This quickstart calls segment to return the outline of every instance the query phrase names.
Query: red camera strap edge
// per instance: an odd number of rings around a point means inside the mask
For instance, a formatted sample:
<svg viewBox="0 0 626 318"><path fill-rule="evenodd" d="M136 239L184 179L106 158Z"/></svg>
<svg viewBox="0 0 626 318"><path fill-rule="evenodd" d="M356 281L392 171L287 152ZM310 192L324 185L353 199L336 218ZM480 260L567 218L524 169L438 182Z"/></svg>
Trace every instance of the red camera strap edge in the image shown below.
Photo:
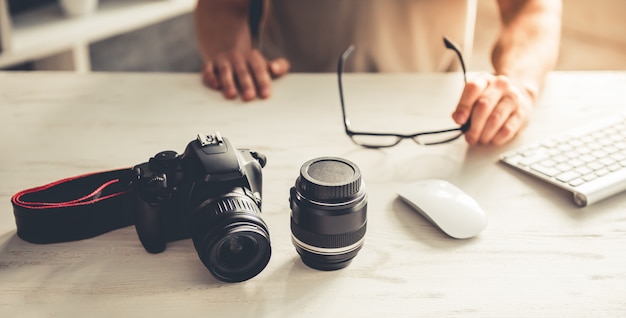
<svg viewBox="0 0 626 318"><path fill-rule="evenodd" d="M63 179L41 186L35 187L20 191L11 197L17 228L17 233L20 238L33 243L51 243L77 240L96 236L106 232L133 224L134 203L130 185L131 178L134 174L131 168L113 170L86 174Z"/></svg>
<svg viewBox="0 0 626 318"><path fill-rule="evenodd" d="M106 182L89 194L80 198L69 201L61 202L33 202L22 200L23 196L41 191L44 191L57 185L87 176L87 175L80 176L64 179L42 186L24 190L17 193L11 198L12 203L24 208L33 209L51 209L90 204L94 204L102 200L105 200L116 196L125 194L130 191L117 192L103 197L98 197L98 194L102 192L107 187L120 181L120 179L116 179Z"/></svg>

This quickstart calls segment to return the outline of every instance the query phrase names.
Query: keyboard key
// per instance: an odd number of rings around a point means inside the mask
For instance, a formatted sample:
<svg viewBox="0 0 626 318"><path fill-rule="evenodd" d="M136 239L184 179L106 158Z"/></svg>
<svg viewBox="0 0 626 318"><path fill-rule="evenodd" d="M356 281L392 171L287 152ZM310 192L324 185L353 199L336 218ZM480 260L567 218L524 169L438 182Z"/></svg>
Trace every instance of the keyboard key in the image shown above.
<svg viewBox="0 0 626 318"><path fill-rule="evenodd" d="M573 160L568 161L568 164L572 165L573 167L577 167L581 166L585 164L585 161L583 161L577 158L571 159Z"/></svg>
<svg viewBox="0 0 626 318"><path fill-rule="evenodd" d="M607 146L612 144L613 142L611 139L606 136L599 138L598 143L604 146Z"/></svg>
<svg viewBox="0 0 626 318"><path fill-rule="evenodd" d="M603 148L603 149L606 153L611 154L617 153L619 150L618 148L612 145L610 145Z"/></svg>
<svg viewBox="0 0 626 318"><path fill-rule="evenodd" d="M570 181L569 184L570 185L575 187L580 185L586 182L585 181L585 180L581 178L577 178L575 179Z"/></svg>
<svg viewBox="0 0 626 318"><path fill-rule="evenodd" d="M606 166L601 163L597 162L592 162L588 164L587 163L587 168L588 167L593 170L597 170L605 167Z"/></svg>
<svg viewBox="0 0 626 318"><path fill-rule="evenodd" d="M603 176L609 173L610 172L609 169L605 168L601 169L594 172L599 176Z"/></svg>
<svg viewBox="0 0 626 318"><path fill-rule="evenodd" d="M559 151L564 152L571 151L573 148L573 146L569 144L565 143L557 146L556 149L561 150Z"/></svg>
<svg viewBox="0 0 626 318"><path fill-rule="evenodd" d="M545 153L537 152L535 152L531 154L530 153L525 155L523 154L519 160L519 164L520 163L526 166L530 166L532 164L548 158L550 157Z"/></svg>
<svg viewBox="0 0 626 318"><path fill-rule="evenodd" d="M564 182L566 183L572 180L581 176L582 175L574 171L567 171L556 176L556 179L562 182Z"/></svg>
<svg viewBox="0 0 626 318"><path fill-rule="evenodd" d="M577 147L576 149L578 154L584 153L582 154L587 153L588 153L592 151L591 149L585 146L580 146L582 147Z"/></svg>
<svg viewBox="0 0 626 318"><path fill-rule="evenodd" d="M595 157L589 154L585 154L585 155L580 156L580 159L587 163L595 161L596 159Z"/></svg>
<svg viewBox="0 0 626 318"><path fill-rule="evenodd" d="M593 172L593 169L592 169L587 166L581 166L576 168L575 167L574 171L581 175L584 175Z"/></svg>
<svg viewBox="0 0 626 318"><path fill-rule="evenodd" d="M593 150L600 149L604 146L603 145L599 143L595 142L590 142L592 143L588 143L587 146L588 147Z"/></svg>
<svg viewBox="0 0 626 318"><path fill-rule="evenodd" d="M598 162L599 162L606 166L613 164L615 161L615 160L609 157L605 157L598 160Z"/></svg>
<svg viewBox="0 0 626 318"><path fill-rule="evenodd" d="M599 176L597 174L592 172L592 173L587 174L582 177L583 180L586 181L590 181L595 179Z"/></svg>
<svg viewBox="0 0 626 318"><path fill-rule="evenodd" d="M558 169L563 172L565 171L572 170L574 167L572 165L565 163L560 163L556 165L555 168Z"/></svg>
<svg viewBox="0 0 626 318"><path fill-rule="evenodd" d="M569 159L566 156L562 155L559 154L551 158L553 160L557 163L563 163L567 161ZM626 160L626 157L625 158Z"/></svg>
<svg viewBox="0 0 626 318"><path fill-rule="evenodd" d="M531 165L530 168L536 171L551 177L556 175L562 171L552 167L547 167L540 164L533 164L535 165Z"/></svg>
<svg viewBox="0 0 626 318"><path fill-rule="evenodd" d="M626 148L626 142L622 141L619 141L615 143L612 145L621 150L625 150Z"/></svg>
<svg viewBox="0 0 626 318"><path fill-rule="evenodd" d="M602 150L595 150L591 152L591 156L592 155L597 158L602 158L608 155L607 152L606 152Z"/></svg>

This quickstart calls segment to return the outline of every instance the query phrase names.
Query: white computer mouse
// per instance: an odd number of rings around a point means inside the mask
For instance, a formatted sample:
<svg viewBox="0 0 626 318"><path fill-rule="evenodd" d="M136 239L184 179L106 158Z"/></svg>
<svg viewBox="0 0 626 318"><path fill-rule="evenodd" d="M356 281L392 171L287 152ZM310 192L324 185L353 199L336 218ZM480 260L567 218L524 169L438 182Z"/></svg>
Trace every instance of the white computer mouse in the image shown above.
<svg viewBox="0 0 626 318"><path fill-rule="evenodd" d="M474 199L461 189L447 181L438 179L425 179L404 186L397 191L398 195L406 202L449 236L459 239L466 239L477 235L486 228L487 220L485 212Z"/></svg>

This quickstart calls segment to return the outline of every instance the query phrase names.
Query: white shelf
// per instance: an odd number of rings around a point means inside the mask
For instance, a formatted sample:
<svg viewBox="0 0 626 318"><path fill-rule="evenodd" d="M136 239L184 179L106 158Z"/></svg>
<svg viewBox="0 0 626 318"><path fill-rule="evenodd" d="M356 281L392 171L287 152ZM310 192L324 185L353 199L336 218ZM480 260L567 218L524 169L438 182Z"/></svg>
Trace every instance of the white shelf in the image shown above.
<svg viewBox="0 0 626 318"><path fill-rule="evenodd" d="M88 54L86 47L93 42L142 28L192 11L197 0L100 0L97 11L90 15L74 18L66 17L57 4L43 7L10 17L11 26L9 43L9 47L0 53L0 68L21 63L31 60L44 59L48 57L69 52L74 56L70 59L79 60L86 58L75 55Z"/></svg>

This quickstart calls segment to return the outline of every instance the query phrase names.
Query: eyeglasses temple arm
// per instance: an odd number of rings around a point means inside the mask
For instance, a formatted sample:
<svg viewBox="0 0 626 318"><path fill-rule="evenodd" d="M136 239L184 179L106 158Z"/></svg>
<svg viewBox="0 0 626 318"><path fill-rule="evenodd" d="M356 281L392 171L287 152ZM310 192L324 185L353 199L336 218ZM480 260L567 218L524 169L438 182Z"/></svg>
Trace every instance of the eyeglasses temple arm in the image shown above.
<svg viewBox="0 0 626 318"><path fill-rule="evenodd" d="M342 54L339 59L337 71L338 83L340 99L343 118L344 120L344 126L347 133L350 124L347 118L345 110L343 91L342 78L343 71L345 62L354 49L354 45L350 45Z"/></svg>
<svg viewBox="0 0 626 318"><path fill-rule="evenodd" d="M460 51L456 45L454 44L444 36L443 38L444 44L447 48L453 50L456 54L458 58L462 68L464 80L465 83L467 83L466 69L464 59ZM461 126L461 131L464 133L468 131L470 127L471 121L471 114L470 117L466 122L466 123Z"/></svg>
<svg viewBox="0 0 626 318"><path fill-rule="evenodd" d="M444 45L449 49L453 50L456 54L460 62L463 72L464 79L465 83L467 83L466 70L465 63L462 55L460 51L456 45L455 45L449 40L445 37L443 37Z"/></svg>

